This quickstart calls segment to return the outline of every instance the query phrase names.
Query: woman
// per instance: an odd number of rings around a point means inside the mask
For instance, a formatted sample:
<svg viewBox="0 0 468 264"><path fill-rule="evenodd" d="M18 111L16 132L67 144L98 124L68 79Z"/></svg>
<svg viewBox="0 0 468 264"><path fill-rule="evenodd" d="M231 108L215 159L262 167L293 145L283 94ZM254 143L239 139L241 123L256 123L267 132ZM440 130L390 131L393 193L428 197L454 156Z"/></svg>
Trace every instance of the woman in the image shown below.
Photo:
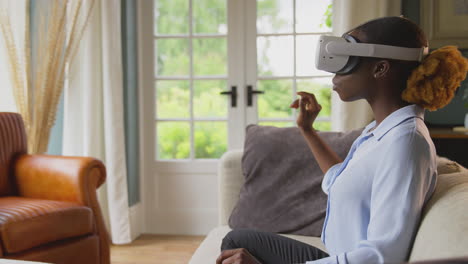
<svg viewBox="0 0 468 264"><path fill-rule="evenodd" d="M326 246L328 253L309 245L274 234L249 230L233 230L226 236L221 247L222 251L217 263L381 263L398 263L406 260L418 226L423 206L429 199L435 188L437 174L436 167L436 153L424 121L424 108L432 110L445 106L453 97L454 92L466 75L468 63L455 47L444 47L433 52L420 63L378 58L359 58L359 63L351 72L334 75L333 88L343 101L366 100L371 107L375 120L367 126L356 140L344 162L337 156L318 135L312 125L321 109L312 93L299 92L300 98L292 103L291 107L300 109L297 124L325 175L322 184L323 191L328 194L327 213L322 232L322 240ZM428 46L425 34L416 24L402 17L386 17L366 22L347 33L359 42L411 48L420 48Z"/></svg>

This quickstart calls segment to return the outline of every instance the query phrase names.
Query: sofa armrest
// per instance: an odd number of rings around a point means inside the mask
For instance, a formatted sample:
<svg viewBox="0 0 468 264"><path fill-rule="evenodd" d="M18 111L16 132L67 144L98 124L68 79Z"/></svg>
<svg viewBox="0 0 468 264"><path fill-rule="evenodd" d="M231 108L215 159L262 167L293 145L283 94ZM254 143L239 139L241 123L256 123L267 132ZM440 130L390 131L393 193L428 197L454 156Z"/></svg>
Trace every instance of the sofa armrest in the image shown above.
<svg viewBox="0 0 468 264"><path fill-rule="evenodd" d="M244 182L244 179L242 169L242 160L243 150L234 150L226 152L221 158L218 167L218 191L219 195L218 214L218 225L227 225L229 217L239 197L240 190Z"/></svg>
<svg viewBox="0 0 468 264"><path fill-rule="evenodd" d="M88 206L92 203L92 196L96 194L96 189L105 181L106 173L104 165L99 160L85 157L72 157L41 155L22 155L16 162L14 168L15 168L16 184L18 189L19 195L24 197L72 202Z"/></svg>

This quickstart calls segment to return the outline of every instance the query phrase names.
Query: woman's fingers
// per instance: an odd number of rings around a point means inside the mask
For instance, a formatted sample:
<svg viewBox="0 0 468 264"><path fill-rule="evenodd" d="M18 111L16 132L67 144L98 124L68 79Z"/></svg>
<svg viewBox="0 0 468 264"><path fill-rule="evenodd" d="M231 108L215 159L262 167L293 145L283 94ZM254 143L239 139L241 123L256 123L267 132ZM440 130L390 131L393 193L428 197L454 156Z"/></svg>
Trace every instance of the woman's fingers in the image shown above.
<svg viewBox="0 0 468 264"><path fill-rule="evenodd" d="M246 249L242 248L237 248L239 249L226 250L222 251L220 255L216 261L216 264L259 264L259 263Z"/></svg>
<svg viewBox="0 0 468 264"><path fill-rule="evenodd" d="M296 93L301 96L301 100L303 100L307 103L315 105L315 106L319 104L318 103L314 94L313 93L303 92L305 91L301 91Z"/></svg>
<svg viewBox="0 0 468 264"><path fill-rule="evenodd" d="M319 110L320 112L321 108L321 107L316 98L314 94L312 94L312 100L311 104L312 103L314 108Z"/></svg>
<svg viewBox="0 0 468 264"><path fill-rule="evenodd" d="M234 250L223 250L219 256L216 261L216 264L222 264L224 260L225 260L234 255L237 252Z"/></svg>
<svg viewBox="0 0 468 264"><path fill-rule="evenodd" d="M318 103L314 94L301 91L297 93L300 97L301 96L299 104L301 108L302 111L319 111L321 110L321 106Z"/></svg>
<svg viewBox="0 0 468 264"><path fill-rule="evenodd" d="M301 100L297 99L293 101L290 105L291 108L295 108L295 109L299 108L299 101Z"/></svg>
<svg viewBox="0 0 468 264"><path fill-rule="evenodd" d="M308 110L309 106L307 95L309 93L303 92L299 92L297 93L300 97L300 99L296 99L300 102L298 102L301 112L304 112Z"/></svg>
<svg viewBox="0 0 468 264"><path fill-rule="evenodd" d="M242 248L237 248L239 249L223 250L218 258L217 257L216 264L224 264L235 263L234 261L237 259L239 259L239 254L244 252L246 250Z"/></svg>

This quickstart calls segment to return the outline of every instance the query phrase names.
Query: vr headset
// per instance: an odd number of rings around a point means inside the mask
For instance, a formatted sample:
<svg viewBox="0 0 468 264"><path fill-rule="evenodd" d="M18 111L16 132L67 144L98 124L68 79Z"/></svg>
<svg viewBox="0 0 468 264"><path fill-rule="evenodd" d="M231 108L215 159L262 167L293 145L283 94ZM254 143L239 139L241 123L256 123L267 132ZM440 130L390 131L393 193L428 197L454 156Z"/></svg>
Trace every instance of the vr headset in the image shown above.
<svg viewBox="0 0 468 264"><path fill-rule="evenodd" d="M316 51L316 57L315 64L317 69L339 74L347 74L354 70L359 63L359 57L370 57L391 59L409 61L421 61L428 52L428 48L410 48L393 46L376 44L359 43L352 35L344 35L343 37L325 36L321 35L319 39L318 48Z"/></svg>

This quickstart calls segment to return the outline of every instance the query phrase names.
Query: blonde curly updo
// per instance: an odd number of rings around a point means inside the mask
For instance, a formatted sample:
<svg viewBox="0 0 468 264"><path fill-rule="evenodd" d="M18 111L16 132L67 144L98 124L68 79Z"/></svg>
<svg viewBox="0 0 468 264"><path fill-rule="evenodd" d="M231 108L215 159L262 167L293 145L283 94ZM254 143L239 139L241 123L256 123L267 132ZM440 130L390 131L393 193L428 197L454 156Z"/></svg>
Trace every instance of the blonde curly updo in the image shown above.
<svg viewBox="0 0 468 264"><path fill-rule="evenodd" d="M418 104L426 109L433 111L446 106L453 98L456 90L460 84L466 77L468 69L468 60L464 58L456 46L445 46L434 51L429 54L416 69L414 69L407 81L406 89L402 93L402 99L410 103Z"/></svg>

